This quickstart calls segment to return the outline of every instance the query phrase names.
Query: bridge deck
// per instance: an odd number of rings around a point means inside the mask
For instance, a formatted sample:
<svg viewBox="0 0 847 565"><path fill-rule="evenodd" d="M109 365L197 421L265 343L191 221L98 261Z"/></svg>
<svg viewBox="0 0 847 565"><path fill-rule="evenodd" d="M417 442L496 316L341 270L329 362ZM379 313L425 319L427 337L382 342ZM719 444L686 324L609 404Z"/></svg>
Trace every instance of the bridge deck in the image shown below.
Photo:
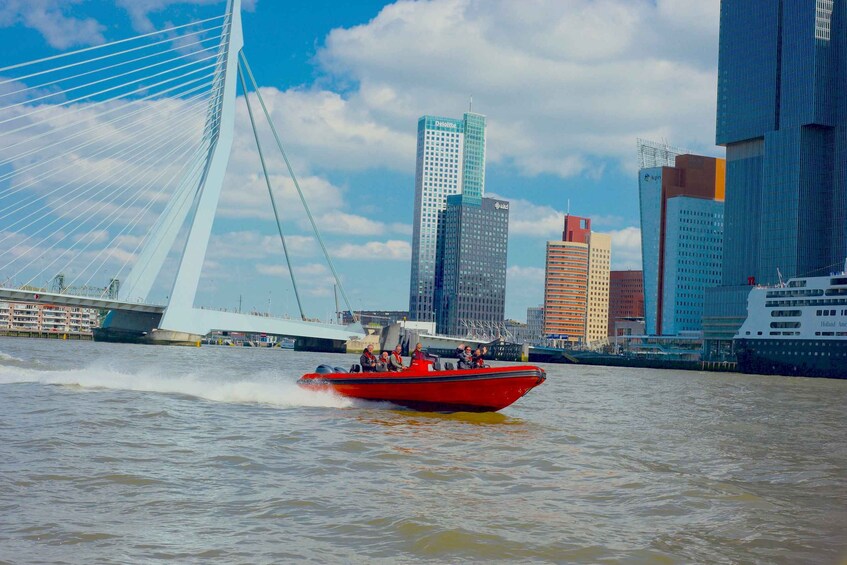
<svg viewBox="0 0 847 565"><path fill-rule="evenodd" d="M52 304L64 306L73 306L109 310L123 310L150 313L163 313L166 306L141 303L124 302L108 299L77 296L37 291L4 288L0 288L0 300L29 302L43 304Z"/></svg>

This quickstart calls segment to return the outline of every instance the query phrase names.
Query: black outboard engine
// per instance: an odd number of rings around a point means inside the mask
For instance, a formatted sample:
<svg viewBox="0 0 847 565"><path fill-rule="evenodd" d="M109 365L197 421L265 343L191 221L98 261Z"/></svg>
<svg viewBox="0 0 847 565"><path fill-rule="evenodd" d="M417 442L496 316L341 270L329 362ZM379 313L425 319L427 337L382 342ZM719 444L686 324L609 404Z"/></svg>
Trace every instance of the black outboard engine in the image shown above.
<svg viewBox="0 0 847 565"><path fill-rule="evenodd" d="M335 372L336 372L333 368L332 366L325 364L321 364L315 369L315 373L324 374L329 374Z"/></svg>

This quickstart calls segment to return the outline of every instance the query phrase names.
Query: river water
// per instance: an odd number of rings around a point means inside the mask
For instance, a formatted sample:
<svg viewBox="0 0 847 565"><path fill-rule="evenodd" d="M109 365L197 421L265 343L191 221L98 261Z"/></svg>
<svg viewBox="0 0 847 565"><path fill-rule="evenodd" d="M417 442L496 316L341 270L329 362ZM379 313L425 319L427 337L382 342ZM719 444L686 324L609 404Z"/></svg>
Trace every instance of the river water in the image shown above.
<svg viewBox="0 0 847 565"><path fill-rule="evenodd" d="M270 563L299 561L368 563L547 562L588 563L844 563L847 556L847 381L556 365L545 366L549 380L500 414L423 414L304 391L295 386L296 377L324 361L345 366L356 357L246 348L178 348L3 338L0 342L0 563Z"/></svg>

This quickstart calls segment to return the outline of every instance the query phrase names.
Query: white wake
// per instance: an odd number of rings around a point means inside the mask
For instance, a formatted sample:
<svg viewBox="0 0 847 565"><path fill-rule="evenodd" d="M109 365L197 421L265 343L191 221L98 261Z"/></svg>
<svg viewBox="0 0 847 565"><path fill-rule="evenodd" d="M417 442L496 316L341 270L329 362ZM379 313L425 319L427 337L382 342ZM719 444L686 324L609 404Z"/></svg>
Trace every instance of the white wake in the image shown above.
<svg viewBox="0 0 847 565"><path fill-rule="evenodd" d="M216 402L235 403L253 403L281 407L332 407L341 408L353 406L354 401L329 393L309 391L301 388L287 376L263 372L230 380L226 376L197 374L168 375L166 371L153 367L130 372L96 365L79 369L60 369L46 370L17 365L22 360L0 353L0 384L25 383L36 383L77 387L90 390L107 389L185 395Z"/></svg>

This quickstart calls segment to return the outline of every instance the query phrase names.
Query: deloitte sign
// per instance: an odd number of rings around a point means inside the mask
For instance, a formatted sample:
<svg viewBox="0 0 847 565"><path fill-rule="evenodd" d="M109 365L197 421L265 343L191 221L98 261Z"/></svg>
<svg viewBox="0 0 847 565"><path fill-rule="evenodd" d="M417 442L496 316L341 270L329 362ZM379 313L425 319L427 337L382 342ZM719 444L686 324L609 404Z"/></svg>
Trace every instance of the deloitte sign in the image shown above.
<svg viewBox="0 0 847 565"><path fill-rule="evenodd" d="M457 128L457 124L450 122L446 122L437 120L433 123L435 127L445 127L455 129Z"/></svg>

